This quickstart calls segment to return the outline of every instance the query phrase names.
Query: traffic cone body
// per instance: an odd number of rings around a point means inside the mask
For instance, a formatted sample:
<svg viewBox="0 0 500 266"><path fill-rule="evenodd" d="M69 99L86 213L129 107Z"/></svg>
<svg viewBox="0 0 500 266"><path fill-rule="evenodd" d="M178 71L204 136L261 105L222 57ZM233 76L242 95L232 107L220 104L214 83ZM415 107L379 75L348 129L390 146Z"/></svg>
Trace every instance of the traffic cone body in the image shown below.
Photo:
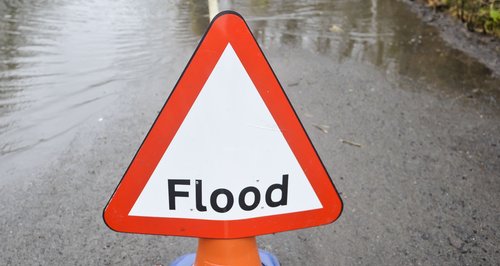
<svg viewBox="0 0 500 266"><path fill-rule="evenodd" d="M260 266L261 264L255 237L248 237L250 238L232 239L199 239L198 249L196 255L195 266L211 266L215 265L224 266Z"/></svg>

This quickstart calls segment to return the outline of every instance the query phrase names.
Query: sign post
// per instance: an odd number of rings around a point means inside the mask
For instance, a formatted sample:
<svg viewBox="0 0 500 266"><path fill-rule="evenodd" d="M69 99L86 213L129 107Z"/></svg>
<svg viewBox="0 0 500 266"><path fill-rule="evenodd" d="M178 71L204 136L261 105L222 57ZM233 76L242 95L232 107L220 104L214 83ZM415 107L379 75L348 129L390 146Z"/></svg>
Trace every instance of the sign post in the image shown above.
<svg viewBox="0 0 500 266"><path fill-rule="evenodd" d="M342 202L328 174L280 84L247 25L240 15L231 11L223 11L214 18L184 71L110 200L104 211L104 220L111 229L122 232L196 237L200 238L196 265L203 265L203 260L213 260L207 250L232 253L248 248L254 251L241 253L248 255L248 263L242 264L232 261L212 262L220 264L253 265L252 261L259 263L255 236L331 223L339 217L342 209Z"/></svg>

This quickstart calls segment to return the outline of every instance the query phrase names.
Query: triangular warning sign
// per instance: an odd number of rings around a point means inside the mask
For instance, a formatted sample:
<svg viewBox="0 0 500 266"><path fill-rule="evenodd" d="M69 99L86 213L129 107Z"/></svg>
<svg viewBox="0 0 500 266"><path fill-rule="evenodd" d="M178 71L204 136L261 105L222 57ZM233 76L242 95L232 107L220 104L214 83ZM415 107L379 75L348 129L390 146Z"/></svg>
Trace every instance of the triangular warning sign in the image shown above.
<svg viewBox="0 0 500 266"><path fill-rule="evenodd" d="M107 225L114 230L123 232L217 238L239 238L315 226L332 222L340 215L342 203L327 173L270 66L241 16L233 12L223 12L214 19L174 89L105 209L104 218Z"/></svg>

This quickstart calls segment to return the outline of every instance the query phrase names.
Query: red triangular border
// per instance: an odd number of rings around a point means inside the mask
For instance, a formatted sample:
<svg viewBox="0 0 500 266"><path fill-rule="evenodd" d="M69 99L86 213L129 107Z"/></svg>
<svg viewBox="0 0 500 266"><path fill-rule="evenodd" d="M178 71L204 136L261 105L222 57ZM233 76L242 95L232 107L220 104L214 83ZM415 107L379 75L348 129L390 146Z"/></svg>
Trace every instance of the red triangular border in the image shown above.
<svg viewBox="0 0 500 266"><path fill-rule="evenodd" d="M196 237L205 238L239 238L266 234L315 226L330 223L338 218L342 210L342 202L328 174L274 73L244 20L239 14L231 11L224 11L214 18L179 80L107 205L104 211L104 220L111 229L122 232ZM322 209L239 220L222 221L191 219L127 216L153 172L222 54L229 41L231 44L292 150L323 206Z"/></svg>

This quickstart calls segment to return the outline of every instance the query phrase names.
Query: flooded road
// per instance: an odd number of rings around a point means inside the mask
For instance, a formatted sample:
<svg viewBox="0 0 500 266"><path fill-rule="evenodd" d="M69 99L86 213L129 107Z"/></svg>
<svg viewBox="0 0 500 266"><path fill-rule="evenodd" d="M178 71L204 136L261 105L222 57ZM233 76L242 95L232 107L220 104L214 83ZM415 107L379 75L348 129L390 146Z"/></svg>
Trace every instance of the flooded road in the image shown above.
<svg viewBox="0 0 500 266"><path fill-rule="evenodd" d="M295 107L344 200L344 212L339 221L332 225L259 238L260 246L275 253L285 265L341 265L494 264L500 260L500 86L492 71L444 42L434 28L425 25L401 3L392 1L254 1L220 1L220 9L234 9L244 16ZM124 1L0 1L0 172L0 201L3 207L0 211L0 265L36 264L79 264L94 265L167 264L177 256L196 249L193 239L118 234L107 229L102 221L101 212L208 25L207 1Z"/></svg>
<svg viewBox="0 0 500 266"><path fill-rule="evenodd" d="M69 3L47 2L18 3L7 1L3 4L0 25L1 30L0 109L0 154L4 165L28 158L37 165L41 155L48 156L61 151L77 130L78 125L89 119L100 119L99 112L114 102L129 80L161 79L172 52L183 46L194 46L208 25L205 2L201 1L183 2L167 5L152 2L147 5L128 3L87 3L83 1L73 1ZM257 39L265 47L300 48L331 58L333 63L349 60L373 64L395 82L405 78L432 85L437 92L458 97L469 93L479 91L495 104L498 96L498 80L491 78L491 71L473 60L446 46L434 30L424 26L416 17L408 19L400 4L395 6L387 1L337 1L311 4L291 3L270 3L266 1L256 1L251 5L240 3L221 5L222 9L235 9L246 15Z"/></svg>

